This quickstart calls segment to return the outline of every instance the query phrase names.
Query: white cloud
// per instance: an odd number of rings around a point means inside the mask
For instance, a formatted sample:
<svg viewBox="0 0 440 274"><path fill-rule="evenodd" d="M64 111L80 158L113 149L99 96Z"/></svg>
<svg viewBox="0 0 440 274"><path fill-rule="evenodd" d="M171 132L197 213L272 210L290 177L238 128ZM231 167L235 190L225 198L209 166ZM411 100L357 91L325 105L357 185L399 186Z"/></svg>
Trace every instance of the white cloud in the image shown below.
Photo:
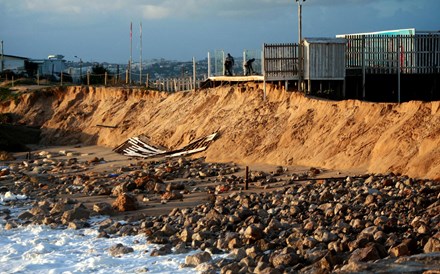
<svg viewBox="0 0 440 274"><path fill-rule="evenodd" d="M73 15L84 18L100 15L138 18L142 18L148 20L157 20L171 18L199 18L222 17L227 18L258 17L262 18L272 10L284 10L289 9L296 10L296 4L295 0L91 0L0 0L0 10L4 7L8 10L22 14L29 13L38 13L48 15L52 18L61 18ZM302 3L305 7L310 6L331 7L338 6L338 7L358 5L362 8L369 6L374 8L378 11L378 15L384 17L394 14L400 10L408 11L427 2L434 0L355 0L308 0ZM271 20L270 15L264 20Z"/></svg>
<svg viewBox="0 0 440 274"><path fill-rule="evenodd" d="M142 13L142 17L145 19L161 19L166 18L172 14L170 13L172 13L170 9L166 7L150 5L145 5L141 7Z"/></svg>
<svg viewBox="0 0 440 274"><path fill-rule="evenodd" d="M293 5L293 0L189 0L96 0L14 0L0 0L0 8L5 7L10 11L24 14L37 13L47 14L54 16L61 17L74 14L81 16L89 16L95 14L141 16L147 19L162 19L172 17L186 18L199 17L224 16L239 16L244 13L249 14L261 13L266 9L282 6Z"/></svg>

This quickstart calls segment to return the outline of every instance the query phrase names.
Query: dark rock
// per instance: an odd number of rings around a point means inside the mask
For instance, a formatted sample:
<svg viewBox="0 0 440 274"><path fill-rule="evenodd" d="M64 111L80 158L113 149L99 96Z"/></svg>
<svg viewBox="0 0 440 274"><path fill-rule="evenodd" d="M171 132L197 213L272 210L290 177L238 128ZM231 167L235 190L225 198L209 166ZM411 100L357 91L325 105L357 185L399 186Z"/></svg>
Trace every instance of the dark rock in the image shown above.
<svg viewBox="0 0 440 274"><path fill-rule="evenodd" d="M89 225L89 224L83 221L75 220L72 221L68 223L68 228L76 230L81 229L85 227L88 227Z"/></svg>
<svg viewBox="0 0 440 274"><path fill-rule="evenodd" d="M54 215L55 214L64 213L64 212L69 210L72 209L72 205L65 202L60 201L60 202L55 203L50 211L50 214Z"/></svg>
<svg viewBox="0 0 440 274"><path fill-rule="evenodd" d="M113 208L112 207L109 203L101 202L99 203L95 203L93 206L93 211L101 215L112 215L115 213Z"/></svg>
<svg viewBox="0 0 440 274"><path fill-rule="evenodd" d="M247 227L244 233L244 237L248 239L253 240L255 241L263 238L264 237L264 233L262 229L254 225L251 225Z"/></svg>
<svg viewBox="0 0 440 274"><path fill-rule="evenodd" d="M111 256L117 256L129 253L134 252L134 249L130 247L125 246L122 244L119 243L109 248L109 252Z"/></svg>
<svg viewBox="0 0 440 274"><path fill-rule="evenodd" d="M240 273L241 266L236 262L234 262L222 267L220 271L221 274L227 274Z"/></svg>
<svg viewBox="0 0 440 274"><path fill-rule="evenodd" d="M112 207L121 212L137 210L139 207L137 199L133 195L126 193L121 193L116 199L112 205Z"/></svg>
<svg viewBox="0 0 440 274"><path fill-rule="evenodd" d="M165 245L157 249L154 249L150 254L150 256L162 256L167 255L172 253L172 246L170 245Z"/></svg>
<svg viewBox="0 0 440 274"><path fill-rule="evenodd" d="M275 255L272 259L272 263L275 268L292 266L296 265L299 261L299 257L296 254L290 253L286 254L281 254Z"/></svg>
<svg viewBox="0 0 440 274"><path fill-rule="evenodd" d="M410 251L407 244L403 243L402 243L398 245L394 247L393 247L389 250L389 254L394 257L397 257L406 256L410 254Z"/></svg>
<svg viewBox="0 0 440 274"><path fill-rule="evenodd" d="M162 194L161 197L162 200L178 200L183 199L183 195L179 192L174 190L172 191L168 191Z"/></svg>
<svg viewBox="0 0 440 274"><path fill-rule="evenodd" d="M190 250L191 249L187 248L186 244L181 242L182 243L178 243L174 248L175 248L174 254L184 254L190 252Z"/></svg>
<svg viewBox="0 0 440 274"><path fill-rule="evenodd" d="M193 234L192 230L188 228L184 228L181 232L180 235L180 239L184 242L190 242L192 239L192 234Z"/></svg>
<svg viewBox="0 0 440 274"><path fill-rule="evenodd" d="M171 236L177 233L178 230L173 226L167 223L162 227L161 231L166 235L169 236Z"/></svg>
<svg viewBox="0 0 440 274"><path fill-rule="evenodd" d="M62 222L65 224L66 224L74 220L88 219L90 215L90 211L88 209L81 207L78 207L74 208L65 212L64 213L61 218Z"/></svg>
<svg viewBox="0 0 440 274"><path fill-rule="evenodd" d="M364 262L381 259L382 258L386 256L386 252L384 252L383 247L380 246L376 244L368 244L366 247L357 249L353 251L350 257L349 261L360 262Z"/></svg>
<svg viewBox="0 0 440 274"><path fill-rule="evenodd" d="M211 255L207 252L200 252L193 255L188 255L185 259L185 264L189 266L193 266L194 267L202 263L208 262L212 260Z"/></svg>
<svg viewBox="0 0 440 274"><path fill-rule="evenodd" d="M428 240L423 249L425 253L438 252L440 252L440 232L438 232Z"/></svg>
<svg viewBox="0 0 440 274"><path fill-rule="evenodd" d="M22 220L30 220L33 216L34 218L34 215L28 211L26 211L18 215L18 218Z"/></svg>

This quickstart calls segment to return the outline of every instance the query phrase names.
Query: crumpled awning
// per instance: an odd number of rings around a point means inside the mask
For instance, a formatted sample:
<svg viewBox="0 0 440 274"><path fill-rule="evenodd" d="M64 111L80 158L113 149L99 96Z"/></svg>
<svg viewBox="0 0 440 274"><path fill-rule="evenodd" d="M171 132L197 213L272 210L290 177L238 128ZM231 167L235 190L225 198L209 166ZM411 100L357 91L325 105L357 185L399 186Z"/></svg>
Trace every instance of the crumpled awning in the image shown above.
<svg viewBox="0 0 440 274"><path fill-rule="evenodd" d="M112 150L120 154L132 157L150 158L163 156L168 158L188 155L192 154L206 150L219 134L217 131L209 135L198 139L194 141L182 148L177 150L173 150L169 151L164 148L160 148L151 144L149 138L143 135L136 136L129 139Z"/></svg>

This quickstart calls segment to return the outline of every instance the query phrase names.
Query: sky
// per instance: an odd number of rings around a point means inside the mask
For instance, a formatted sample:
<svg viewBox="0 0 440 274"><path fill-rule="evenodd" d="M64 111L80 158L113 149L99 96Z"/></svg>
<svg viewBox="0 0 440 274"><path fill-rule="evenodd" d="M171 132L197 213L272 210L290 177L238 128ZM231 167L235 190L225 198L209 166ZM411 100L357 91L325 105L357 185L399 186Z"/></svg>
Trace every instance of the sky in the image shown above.
<svg viewBox="0 0 440 274"><path fill-rule="evenodd" d="M139 61L142 48L142 59L164 58L170 60L186 61L206 58L209 51L222 50L241 57L243 50L261 50L263 43L286 43L298 41L298 3L294 0L0 0L0 40L3 40L4 54L21 56L33 59L41 59L53 54L61 54L69 61L79 61L74 56L80 57L83 61L121 63L127 63L131 55L134 62ZM303 37L333 37L337 34L343 34L409 28L420 30L440 30L440 0L301 0L302 6ZM130 27L132 23L132 41L130 44ZM142 44L140 38L140 26L142 22Z"/></svg>

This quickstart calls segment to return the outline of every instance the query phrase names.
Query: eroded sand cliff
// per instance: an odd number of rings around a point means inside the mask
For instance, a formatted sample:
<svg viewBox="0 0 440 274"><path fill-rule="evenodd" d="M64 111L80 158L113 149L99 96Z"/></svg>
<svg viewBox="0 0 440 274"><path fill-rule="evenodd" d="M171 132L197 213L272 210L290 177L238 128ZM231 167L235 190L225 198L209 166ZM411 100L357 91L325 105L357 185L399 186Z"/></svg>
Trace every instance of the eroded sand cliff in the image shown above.
<svg viewBox="0 0 440 274"><path fill-rule="evenodd" d="M21 99L0 105L1 113L14 113L18 123L43 127L43 143L54 144L95 144L113 147L135 135L144 134L151 138L152 143L172 148L178 148L199 137L220 130L221 135L203 155L210 161L249 163L264 163L282 165L300 165L334 169L353 169L369 172L394 172L422 178L440 178L440 102L411 102L400 104L362 102L353 100L331 101L309 98L301 94L282 91L270 85L267 90L267 100L263 100L262 84L249 84L241 86L226 86L194 92L165 93L125 88L85 87L61 87L24 93Z"/></svg>

